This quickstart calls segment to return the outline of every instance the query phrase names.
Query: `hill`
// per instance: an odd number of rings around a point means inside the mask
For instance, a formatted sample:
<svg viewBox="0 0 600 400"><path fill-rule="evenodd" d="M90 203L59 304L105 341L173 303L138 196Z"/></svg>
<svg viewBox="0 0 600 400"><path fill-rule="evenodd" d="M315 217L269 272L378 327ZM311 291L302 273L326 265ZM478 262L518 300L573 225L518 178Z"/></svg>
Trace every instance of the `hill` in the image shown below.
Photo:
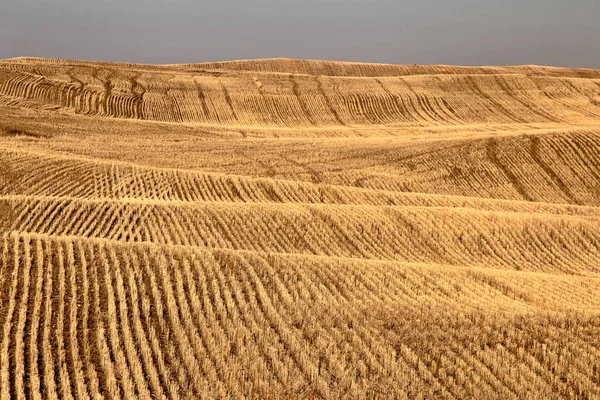
<svg viewBox="0 0 600 400"><path fill-rule="evenodd" d="M469 67L370 64L281 59L171 65L152 65L21 58L0 61L0 398L355 398L594 399L600 395L600 71L533 66Z"/></svg>

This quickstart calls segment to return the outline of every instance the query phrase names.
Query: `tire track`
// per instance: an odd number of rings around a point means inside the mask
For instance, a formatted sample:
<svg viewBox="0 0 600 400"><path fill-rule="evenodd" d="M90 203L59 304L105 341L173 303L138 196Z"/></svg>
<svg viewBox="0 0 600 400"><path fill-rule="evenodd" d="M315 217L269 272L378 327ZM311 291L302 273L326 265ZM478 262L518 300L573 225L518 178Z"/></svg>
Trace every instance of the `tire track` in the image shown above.
<svg viewBox="0 0 600 400"><path fill-rule="evenodd" d="M532 158L535 162L546 174L558 188L562 191L569 201L570 203L574 204L581 205L581 203L574 195L569 188L569 187L556 173L547 163L545 163L541 157L540 146L540 138L534 135L530 140L530 154Z"/></svg>
<svg viewBox="0 0 600 400"><path fill-rule="evenodd" d="M229 109L235 120L239 123L240 121L236 112L234 108L232 100L228 90L224 84L219 80L219 83L221 87L227 105L228 105Z"/></svg>
<svg viewBox="0 0 600 400"><path fill-rule="evenodd" d="M200 102L200 103L204 117L206 121L210 121L209 114L209 110L207 104L206 96L203 89L201 84L198 81L194 80L196 87L197 95ZM217 113L217 117L218 119L218 115Z"/></svg>
<svg viewBox="0 0 600 400"><path fill-rule="evenodd" d="M113 87L112 78L116 75L116 71L112 70L106 70L107 74L104 78L101 78L99 71L94 69L91 75L102 83L104 92L100 102L106 116L114 116L110 109L109 110L109 105L112 105L112 93Z"/></svg>
<svg viewBox="0 0 600 400"><path fill-rule="evenodd" d="M523 185L518 177L514 174L512 170L501 161L498 156L498 141L494 138L489 138L486 143L486 153L487 159L501 171L507 177L509 181L522 198L528 201L534 202L536 200L530 196L528 192Z"/></svg>
<svg viewBox="0 0 600 400"><path fill-rule="evenodd" d="M145 119L144 112L144 96L147 90L146 88L139 83L139 78L141 75L140 71L129 78L130 84L131 84L130 91L134 99L136 116L135 114L135 119Z"/></svg>
<svg viewBox="0 0 600 400"><path fill-rule="evenodd" d="M313 127L318 125L311 115L307 106L307 105L301 96L299 86L295 76L293 75L289 75L289 78L292 84L292 91L294 95L297 99L303 113L305 117Z"/></svg>
<svg viewBox="0 0 600 400"><path fill-rule="evenodd" d="M541 109L537 106L533 105L526 101L520 98L520 96L511 89L505 79L499 76L495 76L494 78L499 87L511 97L516 101L523 105L527 109L531 112L538 115L547 120L558 123L566 121L564 121Z"/></svg>
<svg viewBox="0 0 600 400"><path fill-rule="evenodd" d="M499 110L503 113L503 115L509 118L513 121L519 123L526 123L529 122L517 116L505 107L500 103L495 100L488 94L484 92L476 81L474 77L468 75L467 79L472 84L470 85L474 92L486 100L493 105Z"/></svg>
<svg viewBox="0 0 600 400"><path fill-rule="evenodd" d="M335 110L331 101L327 95L323 87L323 84L320 77L315 75L314 79L317 85L318 90L319 92L323 98L330 112L338 123L343 126L347 126L347 124L342 121L337 111Z"/></svg>

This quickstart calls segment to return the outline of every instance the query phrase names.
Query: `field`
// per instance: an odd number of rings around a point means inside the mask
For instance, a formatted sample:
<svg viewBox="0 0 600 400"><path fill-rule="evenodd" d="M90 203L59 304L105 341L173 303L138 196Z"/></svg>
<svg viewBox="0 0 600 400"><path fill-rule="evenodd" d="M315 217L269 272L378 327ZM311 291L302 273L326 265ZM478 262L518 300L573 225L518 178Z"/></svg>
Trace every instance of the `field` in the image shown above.
<svg viewBox="0 0 600 400"><path fill-rule="evenodd" d="M464 67L368 64L282 59L177 65L124 64L50 59L20 58L0 61L0 399L96 398L413 399L600 399L600 71L532 66L502 67Z"/></svg>

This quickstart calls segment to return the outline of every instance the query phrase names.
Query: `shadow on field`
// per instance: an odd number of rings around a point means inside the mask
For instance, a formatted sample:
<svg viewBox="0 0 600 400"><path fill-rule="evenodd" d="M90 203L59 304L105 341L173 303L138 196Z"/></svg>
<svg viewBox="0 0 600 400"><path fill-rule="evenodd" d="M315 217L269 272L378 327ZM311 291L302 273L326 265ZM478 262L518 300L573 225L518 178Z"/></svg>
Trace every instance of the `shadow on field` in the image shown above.
<svg viewBox="0 0 600 400"><path fill-rule="evenodd" d="M8 231L12 229L13 223L13 210L11 205L8 200L0 200L0 233Z"/></svg>
<svg viewBox="0 0 600 400"><path fill-rule="evenodd" d="M0 125L0 137L29 137L39 139L47 139L53 136L45 133L35 132L31 130L27 129L23 126L12 124L8 125Z"/></svg>
<svg viewBox="0 0 600 400"><path fill-rule="evenodd" d="M19 181L20 174L13 170L8 162L0 160L0 196L19 194L23 191ZM1 214L5 211L3 208L0 208L0 222L2 218ZM4 203L1 202L7 202L7 200L0 200L0 205Z"/></svg>

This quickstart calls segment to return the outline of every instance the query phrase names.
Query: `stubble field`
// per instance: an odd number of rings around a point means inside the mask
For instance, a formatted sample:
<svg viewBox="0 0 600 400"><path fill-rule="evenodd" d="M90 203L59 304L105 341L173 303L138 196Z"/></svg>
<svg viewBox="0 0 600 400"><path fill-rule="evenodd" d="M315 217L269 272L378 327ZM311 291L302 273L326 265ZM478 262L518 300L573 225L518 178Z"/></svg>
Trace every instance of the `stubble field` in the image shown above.
<svg viewBox="0 0 600 400"><path fill-rule="evenodd" d="M179 65L147 65L24 58L0 61L0 399L203 398L595 399L600 397L600 71L529 66L500 67L402 66L279 59Z"/></svg>

